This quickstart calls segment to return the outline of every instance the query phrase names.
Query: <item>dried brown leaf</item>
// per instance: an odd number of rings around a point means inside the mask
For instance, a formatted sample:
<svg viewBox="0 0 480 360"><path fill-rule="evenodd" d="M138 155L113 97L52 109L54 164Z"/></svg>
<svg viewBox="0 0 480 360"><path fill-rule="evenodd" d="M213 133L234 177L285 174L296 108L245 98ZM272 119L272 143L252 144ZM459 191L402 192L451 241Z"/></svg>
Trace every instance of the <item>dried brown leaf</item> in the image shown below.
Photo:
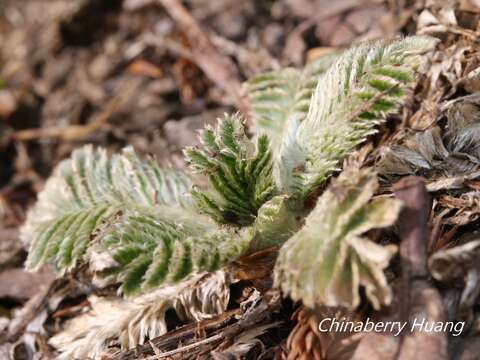
<svg viewBox="0 0 480 360"><path fill-rule="evenodd" d="M58 358L67 360L91 358L98 359L105 353L109 341L114 340L118 341L123 348L131 348L143 343L147 338L151 339L168 332L165 317L168 310L173 309L181 320L201 320L210 318L225 311L229 301L231 277L224 271L220 270L214 273L193 276L188 280L172 286L167 286L130 300L114 297L98 297L93 295L88 298L92 307L89 312L70 321L64 330L50 339L50 343L62 353Z"/></svg>
<svg viewBox="0 0 480 360"><path fill-rule="evenodd" d="M447 125L445 131L439 126L435 126L406 138L402 145L394 145L389 148L385 149L377 165L379 173L389 176L395 175L420 174L426 175L429 180L436 180L442 176L456 176L468 174L479 169L480 163L480 148L477 144L480 140L480 97L476 95L469 95L446 103L441 107L447 118Z"/></svg>
<svg viewBox="0 0 480 360"><path fill-rule="evenodd" d="M286 360L314 359L317 360L345 360L350 359L363 334L359 333L354 333L346 331L332 332L319 332L319 324L321 320L326 318L335 319L338 321L347 321L355 323L361 321L362 315L358 312L354 312L339 308L334 308L322 307L314 311L301 307L293 314L292 319L297 321L287 340L287 347Z"/></svg>

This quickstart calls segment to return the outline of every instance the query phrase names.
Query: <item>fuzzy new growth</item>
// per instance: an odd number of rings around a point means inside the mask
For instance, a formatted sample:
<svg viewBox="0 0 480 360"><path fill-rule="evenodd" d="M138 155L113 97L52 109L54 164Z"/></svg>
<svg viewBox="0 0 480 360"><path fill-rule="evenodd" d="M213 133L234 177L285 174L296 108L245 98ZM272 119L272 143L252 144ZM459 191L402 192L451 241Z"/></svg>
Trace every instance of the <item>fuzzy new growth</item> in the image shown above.
<svg viewBox="0 0 480 360"><path fill-rule="evenodd" d="M120 155L108 156L104 150L94 150L90 145L74 152L71 159L63 161L49 180L36 205L31 211L22 230L22 237L31 244L26 266L35 269L50 261L59 272L71 271L81 262L95 262L100 253L112 259L96 275L121 283L121 291L128 295L167 283L173 283L181 280L194 271L215 271L219 266L241 254L248 246L249 232L245 230L219 229L207 218L195 213L187 193L192 186L187 174L171 169L162 169L152 158L141 162L129 147Z"/></svg>
<svg viewBox="0 0 480 360"><path fill-rule="evenodd" d="M259 75L247 81L245 88L247 94L252 105L253 115L255 122L255 128L257 133L267 133L272 142L274 149L277 150L281 143L284 136L285 129L287 122L292 120L303 121L307 115L310 105L312 95L317 85L319 76L324 73L338 56L338 53L334 53L320 57L301 70L292 68L286 68L281 70Z"/></svg>
<svg viewBox="0 0 480 360"><path fill-rule="evenodd" d="M137 207L150 207L158 204L186 208L191 207L190 200L185 196L191 185L188 176L176 170L160 168L152 158L142 162L138 159L131 148L125 149L121 155L107 156L105 150L95 150L90 145L74 152L71 158L60 163L46 184L45 188L39 195L38 202L29 213L25 224L22 229L22 238L31 245L26 267L35 269L47 262L52 262L58 270L66 270L74 268L78 262L82 261L89 246L91 235L105 222L128 208Z"/></svg>
<svg viewBox="0 0 480 360"><path fill-rule="evenodd" d="M376 126L384 121L389 114L395 112L404 97L404 89L413 84L414 72L419 65L420 55L432 48L437 41L426 37L411 37L401 40L367 42L354 47L345 52L322 74L317 79L317 84L310 101L307 115L296 112L297 103L291 94L283 91L282 104L289 104L289 109L283 109L283 114L290 114L280 119L285 123L277 157L274 164L277 184L282 191L294 194L302 198L307 196L333 173L339 170L339 163L368 137L377 131ZM259 100L279 92L277 84L272 88L265 85L260 89L253 88L251 97L255 108L262 107L263 102ZM267 134L278 137L278 132L274 129ZM285 75L280 71L277 76L280 80ZM274 74L270 74L270 78L275 78Z"/></svg>
<svg viewBox="0 0 480 360"><path fill-rule="evenodd" d="M320 197L310 215L303 201L339 169L341 162L383 122L388 115L396 111L405 97L405 89L412 85L421 54L433 48L435 41L426 37L412 37L399 40L366 42L340 54L321 59L304 70L287 69L250 80L246 88L252 104L257 133L252 141L248 138L240 115L225 115L214 129L208 126L201 134L201 146L186 148L185 155L191 169L209 179L207 188L193 187L189 176L180 171L161 168L152 158L141 162L130 148L109 158L104 150L95 150L88 146L75 152L58 166L42 191L22 230L22 239L31 245L26 267L36 269L48 262L62 273L76 268L80 264L89 262L92 272L120 285L120 290L128 295L184 280L194 273L213 271L246 253L284 244L281 248L275 271L275 283L285 294L310 306L325 305L357 306L359 286L365 287L367 298L377 307L390 301L390 289L382 273L394 251L392 246L380 246L360 236L368 229L392 225L398 213L399 204L392 200L372 198L377 187L376 176L372 170L347 168Z"/></svg>
<svg viewBox="0 0 480 360"><path fill-rule="evenodd" d="M272 157L269 146L269 138L265 135L258 136L255 143L246 136L244 126L239 114L231 116L226 115L219 122L215 130L209 126L200 134L202 146L198 148L189 147L185 151L186 158L193 170L207 176L211 187L208 192L196 189L191 192L199 210L211 216L219 223L232 223L242 225L249 225L254 221L259 208L275 194L276 190L272 175Z"/></svg>

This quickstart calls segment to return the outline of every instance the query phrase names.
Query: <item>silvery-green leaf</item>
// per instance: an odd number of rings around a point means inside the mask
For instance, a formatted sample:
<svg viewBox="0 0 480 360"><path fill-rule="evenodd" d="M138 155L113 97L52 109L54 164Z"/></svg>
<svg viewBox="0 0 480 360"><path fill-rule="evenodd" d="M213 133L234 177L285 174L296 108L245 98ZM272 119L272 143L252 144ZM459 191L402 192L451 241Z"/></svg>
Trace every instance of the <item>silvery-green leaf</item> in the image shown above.
<svg viewBox="0 0 480 360"><path fill-rule="evenodd" d="M157 207L153 209L142 209L134 212L130 211L118 217L110 224L101 229L97 236L97 244L91 249L92 255L106 253L110 255L113 261L96 275L100 277L109 278L122 284L120 290L127 295L134 295L142 290L147 291L160 285L173 284L185 279L190 274L205 271L215 272L220 266L233 260L246 251L253 237L253 230L249 228L240 229L232 228L218 228L202 215L185 212L166 207Z"/></svg>
<svg viewBox="0 0 480 360"><path fill-rule="evenodd" d="M332 63L338 57L338 53L333 53L320 57L300 70L292 68L288 68L259 75L248 80L245 85L246 93L252 105L254 126L257 134L267 134L271 140L275 151L278 147L282 140L283 134L286 128L287 121L301 121L306 117L310 104L311 97L317 85L320 75L325 72Z"/></svg>
<svg viewBox="0 0 480 360"><path fill-rule="evenodd" d="M393 224L397 217L400 209L400 204L397 200L384 198L371 199L378 186L376 175L369 169L360 170L347 168L320 197L315 207L306 219L305 225L282 246L275 268L275 283L294 300L301 300L306 306L313 307L318 305L354 307L359 304L359 287L363 286L372 305L377 308L382 304L388 304L391 299L391 291L383 273L396 249L394 245L382 246L362 237L362 233L374 228L381 228Z"/></svg>
<svg viewBox="0 0 480 360"><path fill-rule="evenodd" d="M397 40L381 40L362 43L344 52L319 79L311 100L308 113L302 122L288 120L282 142L285 142L275 164L278 184L283 191L292 192L303 197L307 196L334 172L339 170L340 162L355 149L355 147L377 131L376 126L382 123L388 115L396 111L405 98L405 89L414 83L415 73L420 61L420 55L432 49L437 41L431 38L415 36Z"/></svg>
<svg viewBox="0 0 480 360"><path fill-rule="evenodd" d="M191 201L187 195L191 185L189 177L178 170L160 168L153 158L142 161L136 156L131 148L124 149L123 153L109 157L104 149L94 150L92 146L86 146L73 152L71 158L61 162L47 182L34 207L29 211L26 222L21 231L22 239L30 245L27 267L36 269L46 262L53 263L56 268L63 271L74 268L78 262L82 260L90 244L91 237L102 224L122 213L136 207L153 207L159 205L166 205L186 209L192 209Z"/></svg>

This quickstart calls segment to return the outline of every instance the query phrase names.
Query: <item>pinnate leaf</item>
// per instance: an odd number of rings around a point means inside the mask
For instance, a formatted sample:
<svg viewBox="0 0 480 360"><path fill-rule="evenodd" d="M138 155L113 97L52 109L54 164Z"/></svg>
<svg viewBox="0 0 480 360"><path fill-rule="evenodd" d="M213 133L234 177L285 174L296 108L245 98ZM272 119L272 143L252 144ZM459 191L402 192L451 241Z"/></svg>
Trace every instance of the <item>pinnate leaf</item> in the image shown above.
<svg viewBox="0 0 480 360"><path fill-rule="evenodd" d="M153 158L142 161L137 157L131 148L127 148L120 154L109 157L105 150L87 146L73 152L71 158L61 162L47 182L44 190L38 195L38 201L28 214L26 222L21 231L23 240L30 245L27 267L35 269L47 262L52 263L58 271L72 270L85 255L93 236L102 224L122 213L137 207L152 207L163 205L188 209L192 207L191 201L186 194L191 185L189 177L177 170L160 168Z"/></svg>
<svg viewBox="0 0 480 360"><path fill-rule="evenodd" d="M306 117L310 104L311 97L317 85L320 75L325 72L328 68L338 56L338 53L327 54L315 60L303 69L286 68L259 75L248 80L245 84L246 93L252 105L253 112L252 116L254 121L255 129L257 134L267 134L271 140L274 149L278 149L278 147L281 142L287 121L292 118L301 121Z"/></svg>
<svg viewBox="0 0 480 360"><path fill-rule="evenodd" d="M289 119L277 160L275 170L277 182L282 190L306 197L326 180L331 174L339 169L339 163L369 136L377 131L376 126L382 123L388 115L396 111L405 98L405 90L413 84L415 72L420 62L420 55L432 49L437 42L433 38L413 36L403 39L386 41L382 40L363 43L350 49L341 55L321 77L311 99L308 114L302 122L295 118Z"/></svg>
<svg viewBox="0 0 480 360"><path fill-rule="evenodd" d="M249 228L242 229L234 228L218 228L204 216L196 214L165 207L159 207L149 210L145 209L135 212L130 212L116 219L115 222L104 228L97 236L98 244L92 247L92 259L101 254L109 254L113 261L96 275L100 277L110 277L121 284L121 291L130 296L165 284L173 284L185 279L189 274L205 271L215 271L221 266L235 259L247 249L253 235L253 230Z"/></svg>

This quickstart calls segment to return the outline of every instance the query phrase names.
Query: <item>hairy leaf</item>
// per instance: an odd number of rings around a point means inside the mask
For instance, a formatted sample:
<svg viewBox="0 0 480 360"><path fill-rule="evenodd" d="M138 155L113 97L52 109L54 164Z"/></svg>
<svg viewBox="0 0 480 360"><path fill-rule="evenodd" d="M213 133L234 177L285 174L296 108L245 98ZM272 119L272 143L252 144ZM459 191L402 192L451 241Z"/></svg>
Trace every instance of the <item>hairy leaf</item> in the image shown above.
<svg viewBox="0 0 480 360"><path fill-rule="evenodd" d="M385 120L387 115L397 110L404 98L405 88L414 82L414 72L419 63L419 55L433 48L436 41L426 37L410 37L400 40L367 42L354 47L344 53L320 78L310 103L308 114L302 122L294 118L290 118L282 142L279 156L276 162L276 177L283 190L306 196L325 181L333 172L338 170L340 161L353 151L356 146L376 131L376 126Z"/></svg>
<svg viewBox="0 0 480 360"><path fill-rule="evenodd" d="M302 213L294 202L285 195L278 195L267 202L259 209L257 218L254 225L255 233L252 241L249 246L249 252L259 251L271 247L281 245L293 235L300 228L301 224Z"/></svg>
<svg viewBox="0 0 480 360"><path fill-rule="evenodd" d="M190 185L190 179L176 170L162 169L152 160L140 161L130 148L120 154L109 158L104 150L95 150L90 146L74 152L71 158L60 164L39 197L39 201L29 214L27 222L22 231L23 238L31 243L27 266L36 269L46 262L51 262L58 271L71 271L80 260L90 261L91 269L105 282L121 283L121 291L129 296L161 285L178 282L192 273L202 271L215 271L222 265L233 260L248 249L249 244L253 237L253 228L219 228L207 217L195 212L186 195ZM245 171L254 174L271 159L263 154L248 160ZM222 131L222 143L232 151L241 151L232 128Z"/></svg>
<svg viewBox="0 0 480 360"><path fill-rule="evenodd" d="M109 158L104 149L94 150L90 145L73 152L71 158L61 162L45 185L45 189L39 194L38 201L28 215L26 222L21 231L23 240L31 245L26 267L36 269L46 262L51 262L59 270L68 270L73 268L84 256L90 244L91 238L102 224L120 214L137 206L156 206L160 204L187 208L191 206L190 201L186 194L190 187L190 179L180 171L160 168L152 158L141 162L130 148L125 149L122 154Z"/></svg>
<svg viewBox="0 0 480 360"><path fill-rule="evenodd" d="M219 223L229 223L247 225L253 222L257 214L258 209L275 194L276 190L272 176L272 157L269 147L269 139L265 136L259 136L254 143L246 136L244 126L239 115L226 116L220 120L216 129L209 127L205 128L200 135L202 146L198 148L189 147L185 151L187 160L194 171L204 174L208 177L210 188L207 192L197 189L191 192L199 210L209 215Z"/></svg>
<svg viewBox="0 0 480 360"><path fill-rule="evenodd" d="M379 228L391 225L396 219L400 209L400 203L392 199L381 198L371 199L378 186L375 173L368 169L359 170L349 168L343 172L321 196L312 212L307 216L305 226L286 242L280 251L275 268L275 283L295 300L302 300L305 305L311 307L318 305L354 307L359 304L359 287L364 285L368 299L376 309L382 304L388 304L391 299L391 292L382 270L387 266L396 249L394 245L381 246L360 236L365 232L373 228Z"/></svg>
<svg viewBox="0 0 480 360"><path fill-rule="evenodd" d="M257 134L267 133L276 149L280 144L287 120L293 118L301 121L306 117L310 104L311 97L317 85L319 76L329 67L338 55L335 53L320 57L313 62L309 64L302 70L291 68L287 68L259 75L248 80L245 85L246 92L252 105L254 122Z"/></svg>
<svg viewBox="0 0 480 360"><path fill-rule="evenodd" d="M154 209L130 212L116 219L114 223L104 228L97 236L99 244L92 248L92 253L97 254L105 253L110 255L112 259L99 275L109 276L122 283L121 289L125 294L130 295L162 285L178 282L192 273L203 271L215 271L222 265L233 260L245 251L252 238L253 231L249 228L239 230L226 228L218 229L200 215L179 211L165 207L158 207Z"/></svg>

